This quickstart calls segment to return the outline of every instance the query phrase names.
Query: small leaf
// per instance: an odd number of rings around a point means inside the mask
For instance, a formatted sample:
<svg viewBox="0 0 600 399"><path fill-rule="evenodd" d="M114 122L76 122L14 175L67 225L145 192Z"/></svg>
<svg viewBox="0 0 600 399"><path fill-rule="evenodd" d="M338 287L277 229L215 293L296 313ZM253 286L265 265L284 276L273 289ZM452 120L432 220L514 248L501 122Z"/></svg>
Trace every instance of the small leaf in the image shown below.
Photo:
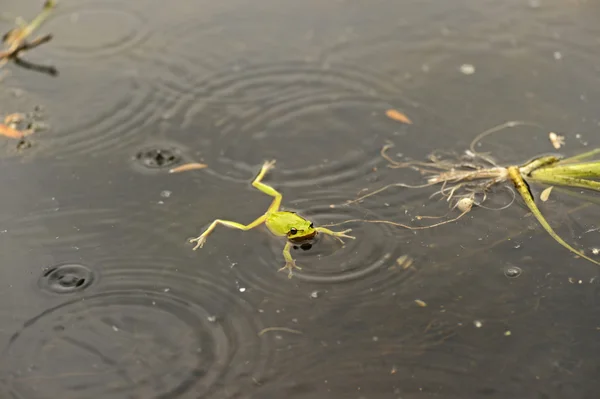
<svg viewBox="0 0 600 399"><path fill-rule="evenodd" d="M553 188L553 186L547 187L549 188L544 189L540 195L540 200L544 202L546 202L548 199Z"/></svg>
<svg viewBox="0 0 600 399"><path fill-rule="evenodd" d="M412 124L412 121L404 114L394 109L388 109L386 112L386 116L391 119L404 123L408 124Z"/></svg>

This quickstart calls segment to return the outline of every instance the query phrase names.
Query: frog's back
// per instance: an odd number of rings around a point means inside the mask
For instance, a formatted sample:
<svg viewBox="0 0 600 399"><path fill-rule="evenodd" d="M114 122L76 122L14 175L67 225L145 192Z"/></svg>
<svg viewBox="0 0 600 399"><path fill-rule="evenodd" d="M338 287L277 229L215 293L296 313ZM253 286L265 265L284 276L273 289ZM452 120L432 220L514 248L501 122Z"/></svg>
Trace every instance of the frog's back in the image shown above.
<svg viewBox="0 0 600 399"><path fill-rule="evenodd" d="M267 213L265 223L267 227L274 235L281 236L286 236L293 229L300 231L306 228L311 223L300 216L293 212L287 211L278 211L276 212L271 212Z"/></svg>

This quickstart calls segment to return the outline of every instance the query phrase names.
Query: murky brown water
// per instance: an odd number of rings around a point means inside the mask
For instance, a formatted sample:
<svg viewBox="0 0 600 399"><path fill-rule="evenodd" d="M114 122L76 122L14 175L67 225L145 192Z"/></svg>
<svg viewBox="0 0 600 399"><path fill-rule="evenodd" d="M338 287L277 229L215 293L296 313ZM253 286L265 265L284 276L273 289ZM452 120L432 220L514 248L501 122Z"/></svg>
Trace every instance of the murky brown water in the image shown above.
<svg viewBox="0 0 600 399"><path fill-rule="evenodd" d="M427 199L433 190L393 189L356 206L334 208L361 190L399 181L417 184L417 174L387 168L378 151L388 140L396 144L393 151L419 159L435 148L463 150L477 133L508 120L533 120L549 129L516 128L487 140L484 147L504 162L520 162L552 149L546 137L550 129L566 135L568 155L600 144L598 105L600 98L600 6L592 1L560 0L353 1L315 0L130 1L64 0L42 31L55 33L54 40L26 55L27 60L57 67L60 75L53 77L9 65L0 89L1 114L41 109L40 116L50 129L32 136L33 147L18 154L13 140L0 139L0 254L0 397L24 399L364 398L596 398L599 388L599 270L553 243L519 203L501 212L477 209L457 223L415 232L372 224L350 224L357 239L343 246L324 238L308 251L293 251L301 270L292 280L276 270L283 265L282 243L260 228L246 233L218 227L199 252L186 242L218 217L247 223L263 213L271 200L248 184L266 159L278 159L266 181L284 193L284 204L322 225L354 218L384 218L407 222L416 214L445 214L448 205ZM561 234L584 248L600 246L595 207L569 212L583 201L556 193L544 207ZM7 0L0 11L30 19L39 9L40 1ZM180 174L166 173L171 165L203 161L209 168ZM389 107L403 111L415 124L404 125L384 117ZM500 207L510 201L510 192L498 190L486 205ZM415 267L402 271L395 260L408 253ZM506 269L517 265L523 272L518 278L505 277ZM460 72L465 63L474 67L473 75ZM293 329L263 332L272 326Z"/></svg>

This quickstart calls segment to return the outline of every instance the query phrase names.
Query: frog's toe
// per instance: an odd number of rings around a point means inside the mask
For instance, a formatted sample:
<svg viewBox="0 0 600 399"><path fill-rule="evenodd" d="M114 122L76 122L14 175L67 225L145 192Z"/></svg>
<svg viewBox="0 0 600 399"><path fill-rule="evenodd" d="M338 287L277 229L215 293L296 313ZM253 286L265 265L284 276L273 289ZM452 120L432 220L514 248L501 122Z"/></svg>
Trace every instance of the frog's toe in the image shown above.
<svg viewBox="0 0 600 399"><path fill-rule="evenodd" d="M191 243L197 242L196 243L196 244L193 248L194 251L198 249L198 248L202 248L204 244L206 241L206 237L201 236L199 237L193 238L188 241Z"/></svg>
<svg viewBox="0 0 600 399"><path fill-rule="evenodd" d="M292 278L294 268L299 270L303 269L302 268L296 265L294 261L286 263L286 265L278 270L279 272L287 270L288 272L288 278Z"/></svg>
<svg viewBox="0 0 600 399"><path fill-rule="evenodd" d="M262 166L266 169L270 169L274 168L276 161L276 160L272 159L274 160L265 161L264 165Z"/></svg>

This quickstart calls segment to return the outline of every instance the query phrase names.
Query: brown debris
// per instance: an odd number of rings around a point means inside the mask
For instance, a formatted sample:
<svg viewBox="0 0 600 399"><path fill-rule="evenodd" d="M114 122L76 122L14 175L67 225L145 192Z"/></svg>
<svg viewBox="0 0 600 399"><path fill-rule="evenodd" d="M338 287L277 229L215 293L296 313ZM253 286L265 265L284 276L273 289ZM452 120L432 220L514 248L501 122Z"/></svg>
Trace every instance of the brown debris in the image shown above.
<svg viewBox="0 0 600 399"><path fill-rule="evenodd" d="M29 129L22 131L16 129L12 127L5 124L0 124L0 135L10 138L17 139L21 139L35 132L33 129Z"/></svg>
<svg viewBox="0 0 600 399"><path fill-rule="evenodd" d="M192 170L206 168L208 165L200 163L189 163L176 167L169 170L169 173L175 173Z"/></svg>
<svg viewBox="0 0 600 399"><path fill-rule="evenodd" d="M386 112L386 116L391 119L400 122L407 124L412 124L413 122L404 114L397 110L393 109L388 109Z"/></svg>

